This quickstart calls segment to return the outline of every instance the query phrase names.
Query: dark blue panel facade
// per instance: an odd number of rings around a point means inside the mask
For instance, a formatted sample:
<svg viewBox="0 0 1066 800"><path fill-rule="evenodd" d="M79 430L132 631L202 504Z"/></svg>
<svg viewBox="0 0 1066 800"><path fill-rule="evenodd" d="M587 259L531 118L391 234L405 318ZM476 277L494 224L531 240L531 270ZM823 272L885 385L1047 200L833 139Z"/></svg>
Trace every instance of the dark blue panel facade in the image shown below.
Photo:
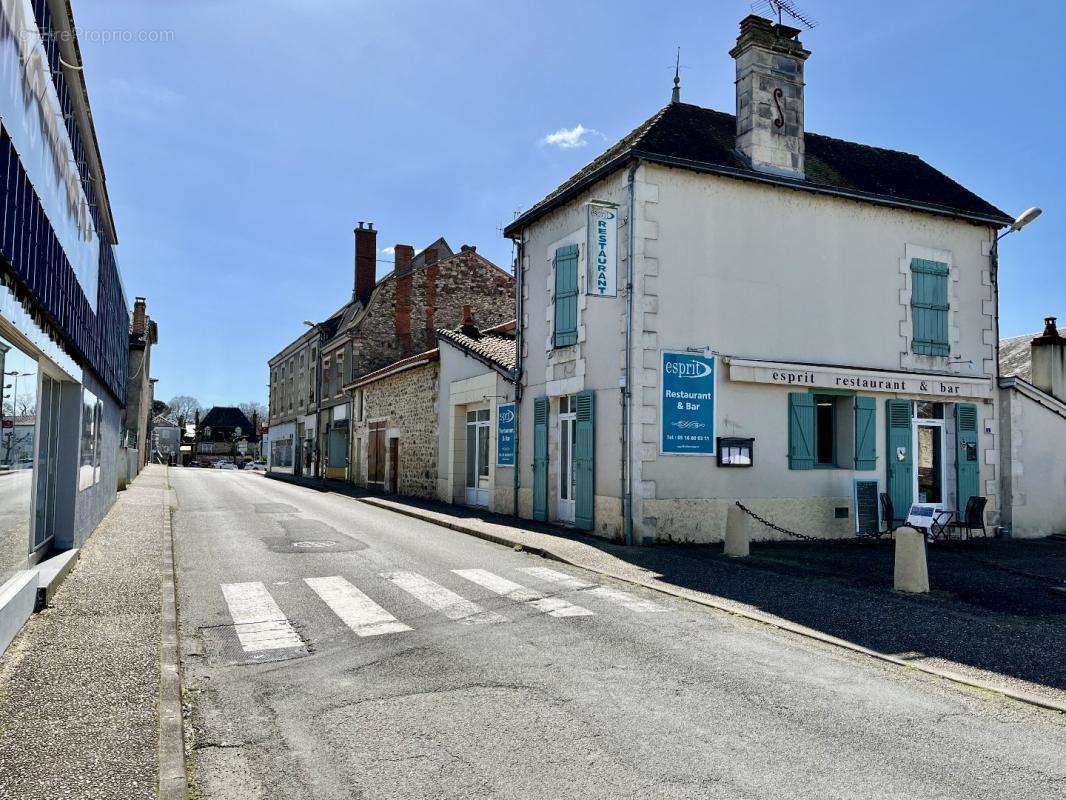
<svg viewBox="0 0 1066 800"><path fill-rule="evenodd" d="M0 249L4 268L14 277L20 301L29 299L34 310L44 315L61 334L71 354L94 372L119 403L124 406L128 347L129 313L124 300L112 246L101 238L97 304L94 313L67 257L45 214L41 203L27 176L7 131L0 130L0 217L3 221Z"/></svg>

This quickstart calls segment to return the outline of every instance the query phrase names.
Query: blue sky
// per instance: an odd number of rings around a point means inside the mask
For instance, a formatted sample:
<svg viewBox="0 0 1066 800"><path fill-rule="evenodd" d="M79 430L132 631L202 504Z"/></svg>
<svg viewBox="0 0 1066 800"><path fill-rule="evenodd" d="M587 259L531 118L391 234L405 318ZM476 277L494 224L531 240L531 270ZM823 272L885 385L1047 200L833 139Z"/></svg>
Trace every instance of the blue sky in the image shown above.
<svg viewBox="0 0 1066 800"><path fill-rule="evenodd" d="M301 319L321 319L346 301L352 291L353 228L357 220L375 221L381 249L399 242L421 247L442 234L455 247L468 242L500 266L510 266L511 249L497 229L669 100L675 48L681 46L683 100L727 111L734 110L731 46L750 2L604 3L468 1L435 2L302 0L298 2L74 0L86 73L120 240L118 253L128 294L146 296L161 333L152 361L159 398L191 393L207 405L266 399L266 360L302 331ZM807 130L915 153L1010 214L1040 204L1045 216L1003 243L1001 262L1002 335L1037 331L1045 314L1066 315L1066 282L1061 279L1065 244L1066 159L1060 145L1066 125L1066 92L1054 81L1061 68L1061 12L1053 2L903 2L803 0L801 7L820 24L801 38L813 54L807 64ZM587 131L545 143L545 136L580 126ZM611 76L594 89L585 77L595 72Z"/></svg>

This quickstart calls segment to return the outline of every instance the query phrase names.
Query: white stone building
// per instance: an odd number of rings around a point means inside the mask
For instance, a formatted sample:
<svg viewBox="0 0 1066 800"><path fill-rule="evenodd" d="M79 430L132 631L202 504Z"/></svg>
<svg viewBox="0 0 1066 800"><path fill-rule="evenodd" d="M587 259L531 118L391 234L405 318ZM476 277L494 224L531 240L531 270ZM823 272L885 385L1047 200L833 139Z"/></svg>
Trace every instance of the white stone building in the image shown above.
<svg viewBox="0 0 1066 800"><path fill-rule="evenodd" d="M439 354L438 498L445 502L482 508L498 513L511 514L515 513L516 411L514 403L515 321L481 330L477 329L468 306L464 309L464 324L453 330L441 329L438 333Z"/></svg>
<svg viewBox="0 0 1066 800"><path fill-rule="evenodd" d="M999 381L1002 494L1002 523L1013 537L1036 537L1066 532L1066 504L1062 501L1066 492L1066 335L1055 327L1055 317L1047 317L1043 333L1004 340L1000 346L1000 361L1002 376Z"/></svg>
<svg viewBox="0 0 1066 800"><path fill-rule="evenodd" d="M737 64L737 117L674 100L509 225L504 234L519 243L519 391L520 515L570 523L610 538L709 541L721 539L727 509L735 500L795 531L840 538L877 524L877 493L888 492L900 518L913 501L958 510L972 494L987 496L989 521L998 518L999 440L995 383L998 334L995 235L1011 218L915 156L804 132L805 51L794 28L749 15L732 52ZM756 536L775 537L769 528L756 527Z"/></svg>

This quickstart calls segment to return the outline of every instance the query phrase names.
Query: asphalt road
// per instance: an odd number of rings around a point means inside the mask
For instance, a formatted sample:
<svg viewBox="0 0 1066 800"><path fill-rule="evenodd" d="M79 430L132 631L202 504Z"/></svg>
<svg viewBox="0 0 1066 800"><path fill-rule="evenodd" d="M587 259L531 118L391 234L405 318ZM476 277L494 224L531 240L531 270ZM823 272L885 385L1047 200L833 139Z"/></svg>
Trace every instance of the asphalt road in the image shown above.
<svg viewBox="0 0 1066 800"><path fill-rule="evenodd" d="M1066 722L1059 715L984 695L665 597L337 496L234 471L171 469L185 679L194 708L196 784L201 798L707 798L1066 798Z"/></svg>

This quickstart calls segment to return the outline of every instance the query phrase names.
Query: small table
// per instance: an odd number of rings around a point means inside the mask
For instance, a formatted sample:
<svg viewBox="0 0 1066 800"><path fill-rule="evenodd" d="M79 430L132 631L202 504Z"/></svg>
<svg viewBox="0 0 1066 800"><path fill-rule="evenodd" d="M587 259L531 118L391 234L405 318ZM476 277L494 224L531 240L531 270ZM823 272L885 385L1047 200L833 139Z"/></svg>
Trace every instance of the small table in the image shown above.
<svg viewBox="0 0 1066 800"><path fill-rule="evenodd" d="M931 541L937 539L947 539L946 526L950 521L955 512L941 509L936 504L921 503L911 504L905 524L916 529L925 531L927 540Z"/></svg>

